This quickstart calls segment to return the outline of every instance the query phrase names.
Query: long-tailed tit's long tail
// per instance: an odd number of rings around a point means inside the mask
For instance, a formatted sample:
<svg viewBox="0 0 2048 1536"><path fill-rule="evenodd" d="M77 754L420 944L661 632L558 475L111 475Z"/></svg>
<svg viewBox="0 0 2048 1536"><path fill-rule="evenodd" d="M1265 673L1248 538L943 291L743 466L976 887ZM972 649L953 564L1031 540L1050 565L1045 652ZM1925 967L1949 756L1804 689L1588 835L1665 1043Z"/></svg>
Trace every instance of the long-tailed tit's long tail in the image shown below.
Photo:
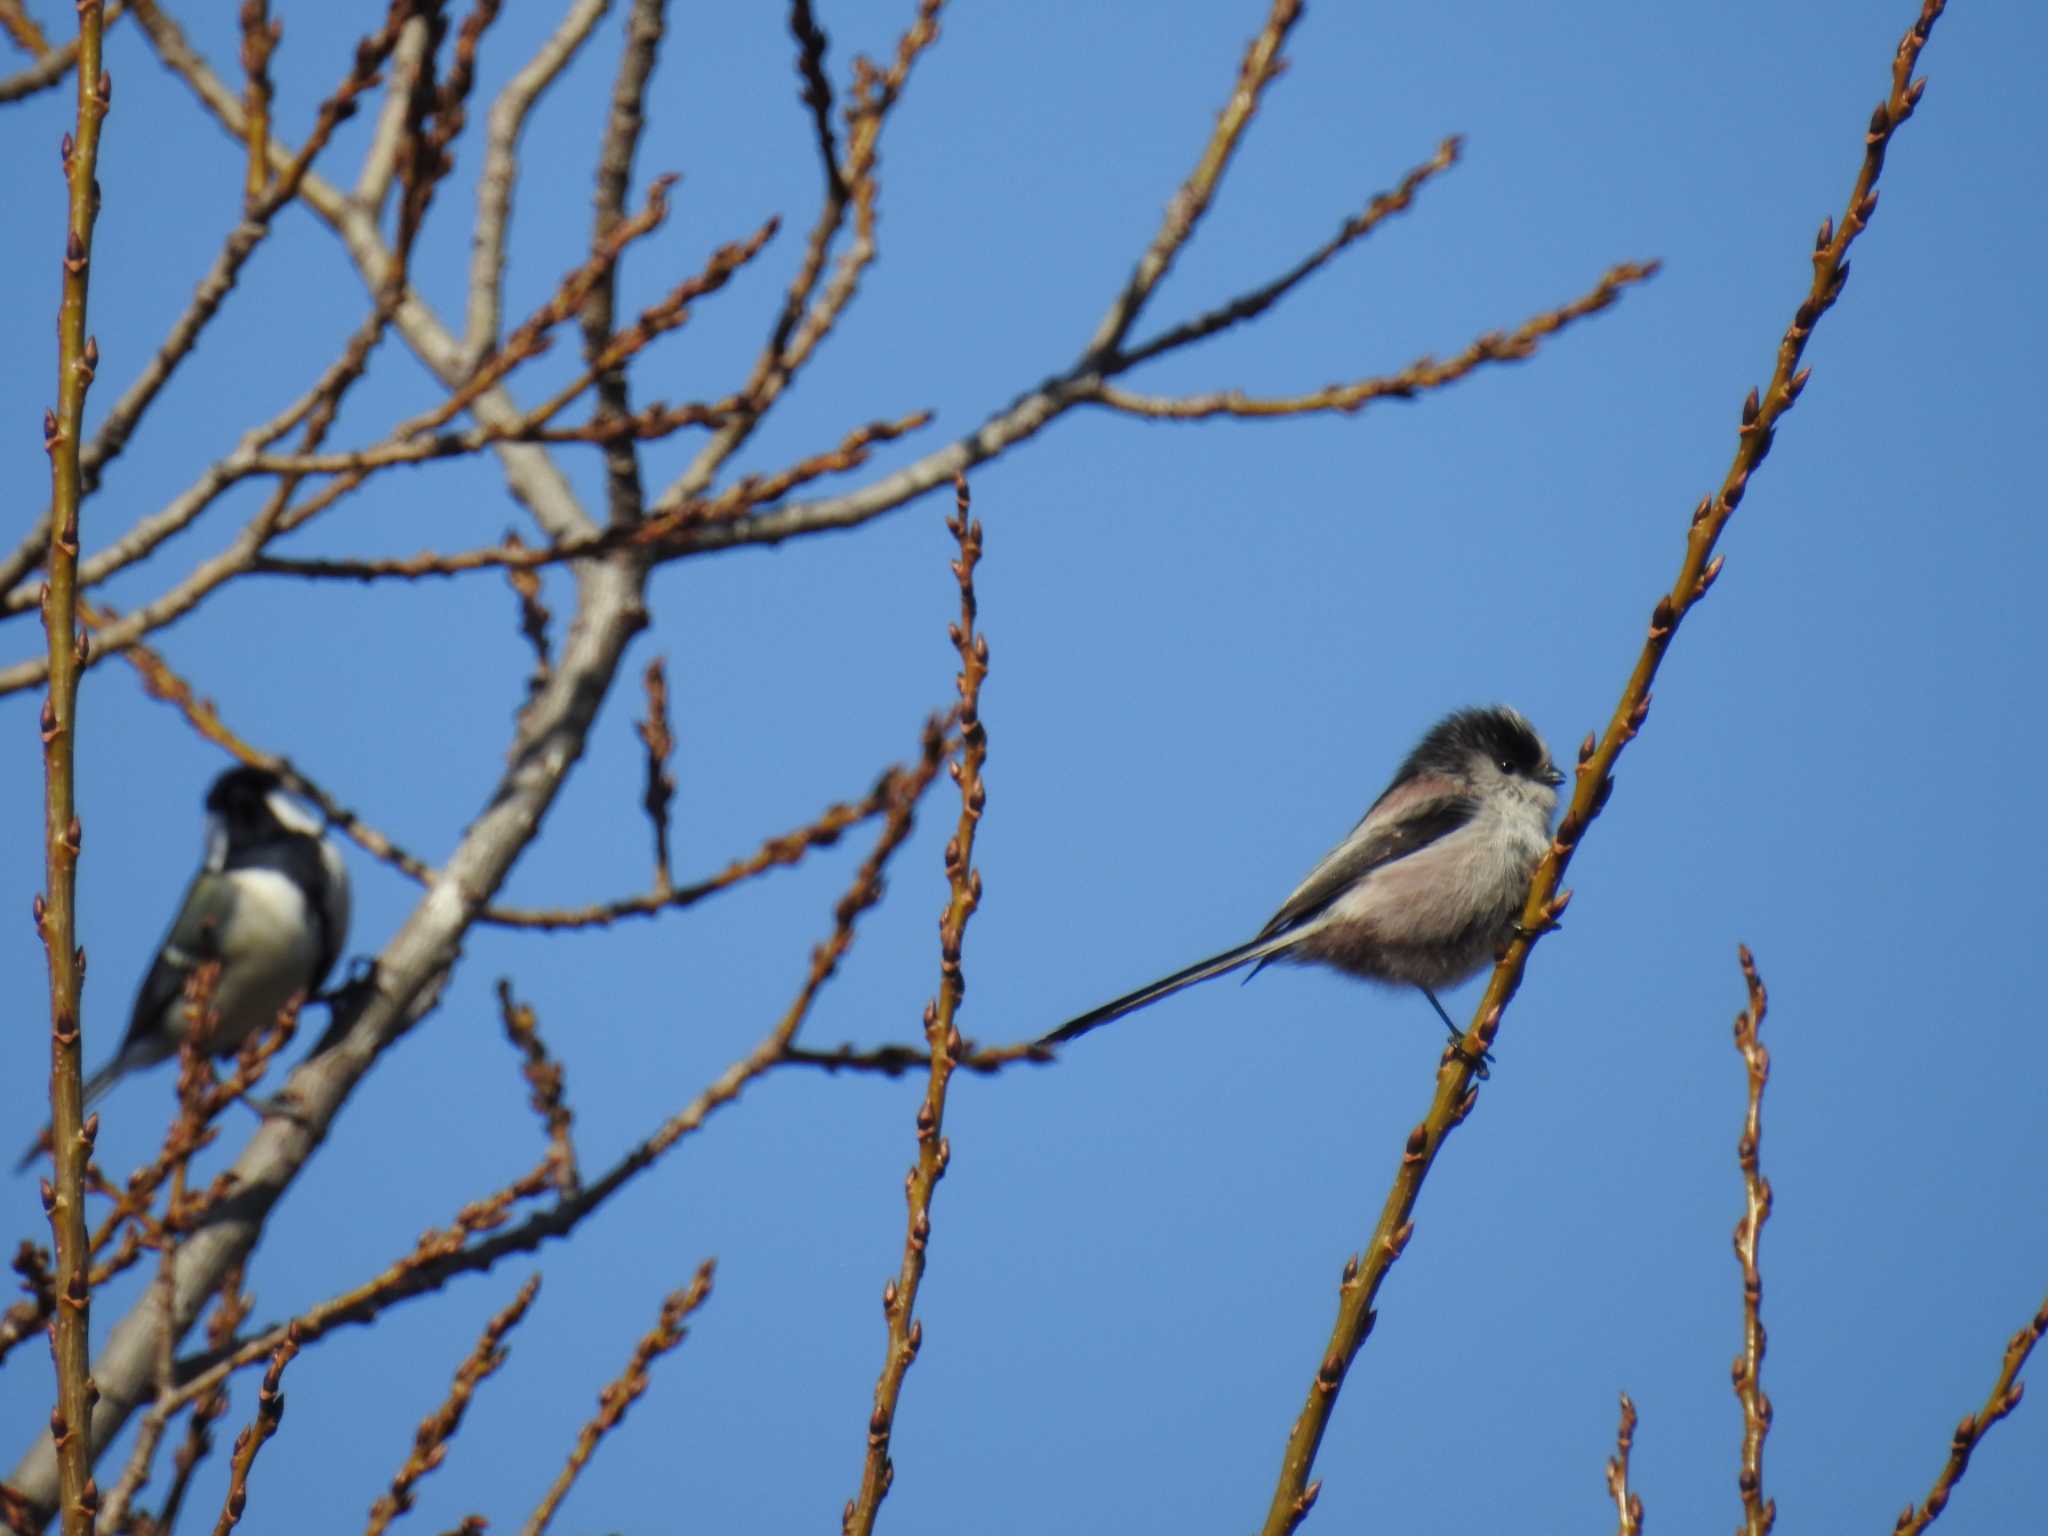
<svg viewBox="0 0 2048 1536"><path fill-rule="evenodd" d="M1267 958L1293 946L1303 936L1297 927L1274 934L1264 935L1170 975L1076 1017L1040 1039L1040 1045L1060 1044L1186 987Z"/></svg>

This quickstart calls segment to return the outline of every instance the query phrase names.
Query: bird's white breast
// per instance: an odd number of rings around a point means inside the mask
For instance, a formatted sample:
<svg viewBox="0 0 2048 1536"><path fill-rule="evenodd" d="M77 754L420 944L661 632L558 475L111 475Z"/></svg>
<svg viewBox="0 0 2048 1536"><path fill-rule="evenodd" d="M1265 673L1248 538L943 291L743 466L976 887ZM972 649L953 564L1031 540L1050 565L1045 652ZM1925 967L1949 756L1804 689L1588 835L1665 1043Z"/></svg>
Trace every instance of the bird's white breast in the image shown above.
<svg viewBox="0 0 2048 1536"><path fill-rule="evenodd" d="M230 877L234 892L233 908L215 939L222 967L210 1005L217 1018L212 1038L217 1050L228 1051L270 1024L287 1001L312 983L311 973L319 958L318 934L300 887L280 872L260 868L234 871ZM173 1034L183 1035L182 1003L175 1005Z"/></svg>

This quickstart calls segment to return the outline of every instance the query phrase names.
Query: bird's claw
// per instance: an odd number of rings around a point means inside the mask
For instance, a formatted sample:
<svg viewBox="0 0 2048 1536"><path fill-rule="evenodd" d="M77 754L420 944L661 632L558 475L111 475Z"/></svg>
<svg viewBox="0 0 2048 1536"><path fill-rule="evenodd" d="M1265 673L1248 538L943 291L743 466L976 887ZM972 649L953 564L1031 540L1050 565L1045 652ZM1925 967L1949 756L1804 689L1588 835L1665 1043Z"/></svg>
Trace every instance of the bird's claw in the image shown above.
<svg viewBox="0 0 2048 1536"><path fill-rule="evenodd" d="M1483 1049L1475 1055L1465 1048L1463 1035L1454 1035L1446 1050L1446 1058L1455 1057L1471 1066L1476 1079L1483 1082L1490 1080L1493 1055L1490 1050Z"/></svg>

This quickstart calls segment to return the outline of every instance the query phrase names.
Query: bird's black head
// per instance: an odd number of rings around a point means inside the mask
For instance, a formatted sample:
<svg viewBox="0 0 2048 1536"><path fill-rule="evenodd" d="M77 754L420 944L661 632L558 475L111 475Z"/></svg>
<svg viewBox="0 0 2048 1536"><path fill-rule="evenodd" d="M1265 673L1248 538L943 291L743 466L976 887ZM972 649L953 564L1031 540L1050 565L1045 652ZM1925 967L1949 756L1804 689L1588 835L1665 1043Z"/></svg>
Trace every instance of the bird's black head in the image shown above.
<svg viewBox="0 0 2048 1536"><path fill-rule="evenodd" d="M1424 775L1440 775L1469 780L1479 764L1496 773L1553 788L1563 782L1563 775L1554 768L1546 745L1529 721L1516 710L1502 706L1460 710L1444 718L1424 736L1402 767L1396 781Z"/></svg>
<svg viewBox="0 0 2048 1536"><path fill-rule="evenodd" d="M320 837L321 825L285 793L280 776L267 770L240 765L221 774L210 787L205 801L209 823L209 847L229 852L292 836Z"/></svg>

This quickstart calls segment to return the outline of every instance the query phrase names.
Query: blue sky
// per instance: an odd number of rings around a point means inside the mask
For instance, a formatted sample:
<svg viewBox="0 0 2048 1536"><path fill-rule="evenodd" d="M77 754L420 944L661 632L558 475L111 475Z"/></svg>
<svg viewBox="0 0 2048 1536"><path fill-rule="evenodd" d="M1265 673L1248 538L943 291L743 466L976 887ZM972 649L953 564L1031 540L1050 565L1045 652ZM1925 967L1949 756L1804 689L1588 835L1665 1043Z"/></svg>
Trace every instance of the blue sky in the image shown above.
<svg viewBox="0 0 2048 1536"><path fill-rule="evenodd" d="M1787 1525L1878 1530L1925 1492L2007 1339L2048 1291L2034 874L2043 857L2038 66L2048 21L2031 5L1963 0L1942 21L1812 377L1724 543L1505 1026L1493 1079L1433 1174L1331 1426L1310 1530L1597 1529L1613 1518L1600 1481L1625 1387L1641 1410L1634 1475L1657 1529L1724 1528L1737 1518L1741 1072L1728 1027L1753 948L1773 997L1764 1164L1778 1197L1762 1241L1775 1418L1765 1461ZM1604 719L1803 292L1814 229L1841 211L1909 6L1313 6L1210 215L1140 333L1207 308L1288 265L1442 138L1467 149L1416 208L1257 322L1128 381L1279 393L1443 355L1586 289L1609 264L1662 258L1664 272L1530 361L1360 416L1203 427L1075 413L973 479L992 670L984 901L967 937L964 1028L982 1040L1034 1033L1243 938L1448 707L1504 700L1564 752ZM1285 968L1209 985L1088 1038L1055 1067L958 1082L886 1529L1244 1529L1262 1517L1346 1258L1369 1232L1408 1129L1429 1100L1441 1031L1419 999ZM598 1453L558 1529L828 1528L856 1486L919 1085L781 1074L757 1084L573 1241L302 1355L287 1376L290 1409L252 1484L252 1515L367 1510L476 1333L538 1263L542 1292L499 1375L424 1486L417 1529L521 1521L667 1292L718 1256L718 1288L649 1395ZM909 460L1072 360L1191 165L1263 12L1253 3L960 6L919 68L883 146L882 256L837 336L746 453L763 470L920 406L938 425L875 462ZM540 1147L490 989L499 975L531 1001L565 1066L585 1169L603 1168L772 1025L867 835L682 915L600 934L531 938L480 930L428 1023L381 1061L272 1225L253 1273L259 1318L285 1317L380 1268L463 1203L529 1167ZM677 871L684 879L863 791L949 696L953 603L940 496L855 533L668 565L653 582L654 623L631 659L667 656L678 742ZM229 720L287 752L393 836L432 860L482 805L528 663L495 576L359 589L247 580L161 638ZM625 268L622 304L651 303L712 249L780 211L782 240L660 348L637 399L705 397L751 362L817 196L781 6L679 9L651 98L636 184L682 172L668 225ZM85 683L81 794L88 1059L113 1048L134 987L198 853L198 800L222 761L118 664ZM240 163L123 23L92 296L103 410L211 259L239 198ZM331 241L295 211L253 264L228 314L120 462L85 525L88 551L184 485L250 422L304 388L364 309ZM38 423L52 377L62 91L8 107L8 544L47 493ZM813 1045L914 1039L936 981L942 847L954 816L938 792L814 1016ZM635 688L606 705L585 760L505 894L579 903L647 880ZM619 39L613 15L529 128L508 309L522 314L580 259L591 158ZM298 542L297 553L410 553L528 530L488 464L392 472ZM0 699L0 804L15 806L0 973L18 979L0 1125L40 1117L42 957L28 921L40 785L34 699ZM2014 1532L2048 1510L2048 1419L2031 1403L1991 1433L1946 1515L1946 1532ZM290 8L276 71L288 133L341 75L342 18ZM474 170L463 158L420 245L415 272L444 309L460 299ZM388 342L336 442L369 442L433 397L421 369ZM172 1099L167 1073L124 1086L105 1106L111 1167L152 1147ZM229 538L238 497L105 594L135 605ZM835 72L890 45L908 5L821 4ZM411 885L357 853L354 952L374 953L414 899ZM552 25L552 6L510 6L482 54L480 106ZM19 1447L49 1410L32 1348L0 1374L0 1439ZM224 71L235 58L228 10L180 18ZM28 1180L0 1194L13 1239L46 1231ZM364 124L342 135L328 173L352 181ZM18 619L1 644L8 663L42 642ZM132 1284L95 1309L97 1332L134 1299Z"/></svg>

